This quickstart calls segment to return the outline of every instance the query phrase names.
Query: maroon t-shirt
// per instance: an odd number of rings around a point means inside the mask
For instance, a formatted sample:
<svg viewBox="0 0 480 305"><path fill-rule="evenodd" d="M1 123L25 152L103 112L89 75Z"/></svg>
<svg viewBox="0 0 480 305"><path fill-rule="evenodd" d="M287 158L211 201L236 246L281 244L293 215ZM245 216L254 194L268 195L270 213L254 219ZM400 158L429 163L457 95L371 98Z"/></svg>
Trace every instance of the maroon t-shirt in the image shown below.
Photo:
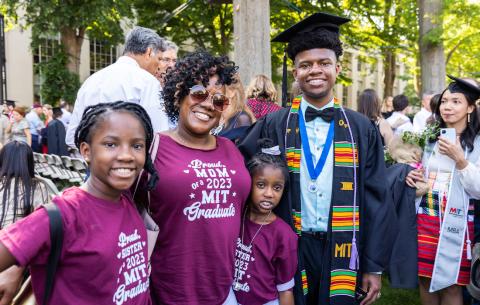
<svg viewBox="0 0 480 305"><path fill-rule="evenodd" d="M78 187L72 187L53 199L62 213L64 237L61 256L55 276L55 282L49 304L54 305L74 304L79 305L104 304L121 305L144 305L151 304L149 288L147 241L147 233L142 219L130 198L123 195L118 202L107 201L95 197ZM10 252L21 266L30 266L33 289L38 305L43 298L45 287L47 258L50 252L49 218L44 208L39 208L30 215L18 221L0 232L0 241Z"/></svg>
<svg viewBox="0 0 480 305"><path fill-rule="evenodd" d="M233 143L218 136L216 148L212 150L191 149L176 142L168 136L161 134L158 153L154 163L160 178L156 188L151 193L150 208L154 219L160 227L160 231L155 249L151 259L152 263L151 289L153 298L158 304L193 305L220 305L226 299L233 281L235 242L240 230L241 211L250 191L250 177L244 163L244 159Z"/></svg>
<svg viewBox="0 0 480 305"><path fill-rule="evenodd" d="M241 305L262 305L277 299L279 291L285 291L294 287L294 277L297 267L297 236L289 226L281 219L277 217L275 221L267 225L262 226L251 221L247 218L245 224L243 243L241 234L237 241L237 246L235 256L235 280L233 285L238 303Z"/></svg>

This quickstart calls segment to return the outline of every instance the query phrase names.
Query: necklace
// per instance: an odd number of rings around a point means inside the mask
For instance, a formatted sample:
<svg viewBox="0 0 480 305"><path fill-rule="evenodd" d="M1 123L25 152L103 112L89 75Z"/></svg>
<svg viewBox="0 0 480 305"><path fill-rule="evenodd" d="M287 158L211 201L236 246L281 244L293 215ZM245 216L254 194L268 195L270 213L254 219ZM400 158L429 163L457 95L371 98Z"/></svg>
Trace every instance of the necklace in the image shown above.
<svg viewBox="0 0 480 305"><path fill-rule="evenodd" d="M250 247L253 243L254 240L261 230L265 224L268 218L271 214L272 210L270 210L268 214L265 217L262 223L259 228L253 236L248 247ZM242 234L241 241L243 245L244 243L244 236L245 222L248 208L247 210L246 208L244 215L242 225Z"/></svg>
<svg viewBox="0 0 480 305"><path fill-rule="evenodd" d="M271 209L268 214L265 217L262 223L253 236L248 247L249 248L252 246L253 242L257 235L258 235L265 224L272 211ZM244 244L244 236L245 222L247 214L248 209L245 209L245 210L242 223L242 229L241 242L243 246ZM233 285L233 289L237 291L238 291L242 288L242 284L238 283L240 279L236 277L234 282Z"/></svg>

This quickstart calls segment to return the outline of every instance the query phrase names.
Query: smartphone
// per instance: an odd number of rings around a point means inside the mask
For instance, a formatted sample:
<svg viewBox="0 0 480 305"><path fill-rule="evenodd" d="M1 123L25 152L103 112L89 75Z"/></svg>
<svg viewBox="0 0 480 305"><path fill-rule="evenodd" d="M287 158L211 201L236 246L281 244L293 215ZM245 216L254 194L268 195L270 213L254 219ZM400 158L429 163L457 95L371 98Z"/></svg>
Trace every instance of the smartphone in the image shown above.
<svg viewBox="0 0 480 305"><path fill-rule="evenodd" d="M440 136L446 139L450 142L454 144L456 143L456 130L453 128L441 128L440 131Z"/></svg>
<svg viewBox="0 0 480 305"><path fill-rule="evenodd" d="M355 298L358 304L360 304L363 299L365 299L368 293L361 288L362 287L357 286L355 290Z"/></svg>
<svg viewBox="0 0 480 305"><path fill-rule="evenodd" d="M440 137L442 137L452 143L456 143L456 130L453 128L441 128L440 131ZM438 161L448 167L452 167L455 166L455 161L449 157L440 153L439 153L438 157ZM437 145L437 149L438 151L438 147Z"/></svg>

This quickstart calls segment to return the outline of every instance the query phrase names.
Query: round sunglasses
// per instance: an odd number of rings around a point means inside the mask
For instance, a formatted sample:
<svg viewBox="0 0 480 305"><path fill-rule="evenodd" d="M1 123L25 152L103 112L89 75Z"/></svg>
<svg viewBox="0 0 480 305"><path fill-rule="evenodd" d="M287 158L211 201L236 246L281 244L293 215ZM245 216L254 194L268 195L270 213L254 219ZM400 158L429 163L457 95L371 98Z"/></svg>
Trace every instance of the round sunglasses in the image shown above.
<svg viewBox="0 0 480 305"><path fill-rule="evenodd" d="M192 87L191 86L189 94L192 99L196 103L201 103L208 99L211 96L212 103L215 110L221 112L225 110L229 104L229 100L224 94L216 92L212 95L204 86L200 85L196 85Z"/></svg>

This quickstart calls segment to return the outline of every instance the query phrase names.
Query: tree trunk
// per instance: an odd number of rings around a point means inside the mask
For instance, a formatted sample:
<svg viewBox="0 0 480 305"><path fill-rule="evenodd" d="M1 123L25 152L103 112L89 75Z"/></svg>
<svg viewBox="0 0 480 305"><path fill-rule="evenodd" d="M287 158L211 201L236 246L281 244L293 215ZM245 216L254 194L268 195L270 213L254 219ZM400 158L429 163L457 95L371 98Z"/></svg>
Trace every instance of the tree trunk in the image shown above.
<svg viewBox="0 0 480 305"><path fill-rule="evenodd" d="M234 61L240 67L239 71L242 82L246 85L256 74L263 74L271 78L271 58L270 35L270 9L269 0L233 0L234 28Z"/></svg>
<svg viewBox="0 0 480 305"><path fill-rule="evenodd" d="M392 50L394 49L384 49L383 53L384 65L384 97L391 96L393 96L393 91L394 83L396 75L396 53Z"/></svg>
<svg viewBox="0 0 480 305"><path fill-rule="evenodd" d="M445 57L443 43L439 35L442 30L442 20L443 0L418 0L419 14L419 39L420 61L421 87L421 94L433 92L438 93L444 89L446 72L445 65Z"/></svg>
<svg viewBox="0 0 480 305"><path fill-rule="evenodd" d="M81 54L81 48L83 41L84 29L79 29L77 35L77 29L65 27L60 30L62 44L64 47L68 57L67 65L66 66L69 71L78 75L79 75L80 58Z"/></svg>

